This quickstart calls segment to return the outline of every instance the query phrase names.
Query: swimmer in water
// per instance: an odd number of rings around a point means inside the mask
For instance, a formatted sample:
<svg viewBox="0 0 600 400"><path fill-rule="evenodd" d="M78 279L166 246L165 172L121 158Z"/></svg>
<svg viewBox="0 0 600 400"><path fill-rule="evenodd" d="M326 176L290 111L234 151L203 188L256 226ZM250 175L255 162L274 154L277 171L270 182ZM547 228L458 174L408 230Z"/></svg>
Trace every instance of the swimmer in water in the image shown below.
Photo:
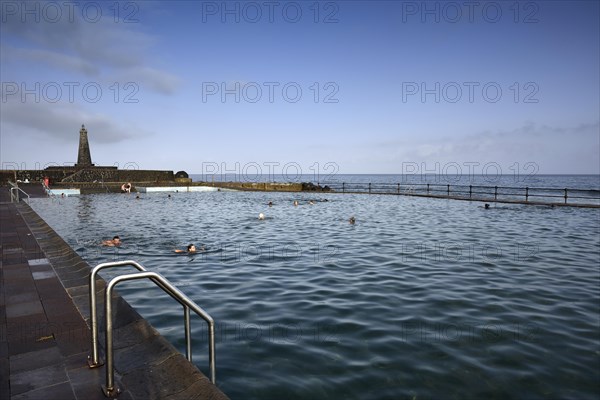
<svg viewBox="0 0 600 400"><path fill-rule="evenodd" d="M176 249L175 248L174 252L179 253L196 253L197 251L197 250L194 244L189 244L186 250ZM201 250L205 249L202 246Z"/></svg>
<svg viewBox="0 0 600 400"><path fill-rule="evenodd" d="M263 213L259 213L258 219L260 220L264 220L265 219L265 215Z"/></svg>
<svg viewBox="0 0 600 400"><path fill-rule="evenodd" d="M487 203L485 203L484 207L485 209L489 209L490 207L491 206Z"/></svg>
<svg viewBox="0 0 600 400"><path fill-rule="evenodd" d="M355 217L353 215L351 218L350 216L349 223L353 225L354 225L356 221Z"/></svg>
<svg viewBox="0 0 600 400"><path fill-rule="evenodd" d="M120 246L121 242L119 236L114 236L112 240L105 240L100 243L104 246L108 246L111 247Z"/></svg>
<svg viewBox="0 0 600 400"><path fill-rule="evenodd" d="M309 200L308 204L310 205L314 205L314 202L311 200Z"/></svg>
<svg viewBox="0 0 600 400"><path fill-rule="evenodd" d="M271 201L269 201L268 204L269 207L272 207L273 206L273 202Z"/></svg>
<svg viewBox="0 0 600 400"><path fill-rule="evenodd" d="M293 204L294 206L298 206L298 204L299 204L297 200L295 200Z"/></svg>

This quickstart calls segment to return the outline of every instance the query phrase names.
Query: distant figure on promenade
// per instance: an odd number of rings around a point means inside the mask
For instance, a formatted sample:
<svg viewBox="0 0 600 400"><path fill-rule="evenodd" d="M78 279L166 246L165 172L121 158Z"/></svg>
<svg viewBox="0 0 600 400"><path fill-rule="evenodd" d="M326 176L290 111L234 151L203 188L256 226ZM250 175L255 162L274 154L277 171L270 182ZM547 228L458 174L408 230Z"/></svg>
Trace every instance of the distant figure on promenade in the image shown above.
<svg viewBox="0 0 600 400"><path fill-rule="evenodd" d="M111 247L120 246L121 242L119 236L114 236L112 240L105 240L100 243L104 246L108 246Z"/></svg>
<svg viewBox="0 0 600 400"><path fill-rule="evenodd" d="M354 216L351 216L349 220L349 223L353 225L355 224L356 220Z"/></svg>
<svg viewBox="0 0 600 400"><path fill-rule="evenodd" d="M194 244L189 244L186 250L176 249L175 248L174 252L179 253L196 253L197 251L197 250Z"/></svg>
<svg viewBox="0 0 600 400"><path fill-rule="evenodd" d="M259 213L258 219L260 220L264 220L265 219L265 215L263 213Z"/></svg>

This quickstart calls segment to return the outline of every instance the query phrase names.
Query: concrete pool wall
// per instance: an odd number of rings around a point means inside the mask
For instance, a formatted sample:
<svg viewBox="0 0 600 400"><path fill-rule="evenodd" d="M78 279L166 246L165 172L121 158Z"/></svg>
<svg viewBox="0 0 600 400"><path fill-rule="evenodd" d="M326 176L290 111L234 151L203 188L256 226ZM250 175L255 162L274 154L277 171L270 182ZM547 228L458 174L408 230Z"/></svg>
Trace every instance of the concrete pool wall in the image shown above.
<svg viewBox="0 0 600 400"><path fill-rule="evenodd" d="M2 223L2 260L1 267L3 330L0 340L7 351L2 353L2 398L13 398L17 395L42 395L46 398L104 399L100 386L105 383L105 366L89 370L87 363L89 332L89 300L88 283L91 267L27 204L0 203ZM165 398L174 399L228 399L194 364L189 361L120 296L115 295L114 348L116 380L122 391L118 398L129 399ZM29 287L31 292L27 296L35 302L35 309L26 315L24 307L33 305L22 300L26 289L22 285ZM102 310L104 301L102 296L106 283L103 279L98 279L98 310ZM51 278L55 283L50 291L44 291L42 283ZM37 315L43 323L28 327ZM101 324L100 345L103 353L104 337ZM30 331L36 331L32 337L23 335ZM66 309L72 310L66 320ZM61 305L57 303L56 296L60 296Z"/></svg>

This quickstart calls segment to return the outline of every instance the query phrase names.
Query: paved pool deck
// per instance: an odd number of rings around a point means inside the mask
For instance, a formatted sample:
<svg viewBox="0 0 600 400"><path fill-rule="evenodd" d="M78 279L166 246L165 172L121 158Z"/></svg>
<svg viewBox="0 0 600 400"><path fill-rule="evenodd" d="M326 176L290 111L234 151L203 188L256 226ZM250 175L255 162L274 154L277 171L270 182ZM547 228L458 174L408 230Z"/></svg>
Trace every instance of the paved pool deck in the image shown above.
<svg viewBox="0 0 600 400"><path fill-rule="evenodd" d="M25 203L9 203L8 188L0 187L0 399L22 400L27 399L105 399L101 386L105 381L105 367L90 369L87 363L90 347L88 281L91 268ZM165 339L124 300L117 295L115 315L115 374L117 386L122 390L118 399L228 399L217 387ZM103 299L99 296L98 310L102 316ZM104 288L105 281L98 279L99 294Z"/></svg>

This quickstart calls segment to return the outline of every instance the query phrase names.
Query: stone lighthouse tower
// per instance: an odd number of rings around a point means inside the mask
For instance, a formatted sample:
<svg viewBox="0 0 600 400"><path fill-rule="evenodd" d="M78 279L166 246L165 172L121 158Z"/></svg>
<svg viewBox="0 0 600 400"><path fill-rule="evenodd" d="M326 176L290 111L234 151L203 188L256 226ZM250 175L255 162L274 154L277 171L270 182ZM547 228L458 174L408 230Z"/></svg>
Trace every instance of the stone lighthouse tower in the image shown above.
<svg viewBox="0 0 600 400"><path fill-rule="evenodd" d="M78 168L84 168L88 167L93 166L91 159L89 144L88 140L87 131L82 123L82 127L80 131L79 143L78 158L76 166Z"/></svg>

